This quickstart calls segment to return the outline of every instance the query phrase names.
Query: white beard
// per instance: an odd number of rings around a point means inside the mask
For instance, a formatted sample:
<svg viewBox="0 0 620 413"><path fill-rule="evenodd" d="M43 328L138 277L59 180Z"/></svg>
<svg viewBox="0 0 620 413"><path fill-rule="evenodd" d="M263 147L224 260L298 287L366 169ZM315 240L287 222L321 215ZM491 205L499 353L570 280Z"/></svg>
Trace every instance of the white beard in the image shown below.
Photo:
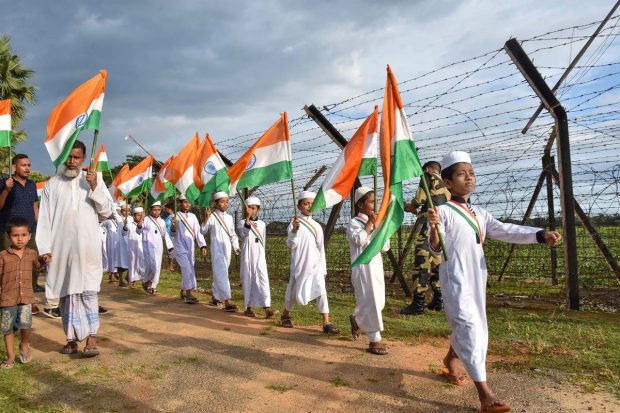
<svg viewBox="0 0 620 413"><path fill-rule="evenodd" d="M60 174L66 177L71 179L75 178L80 174L80 170L78 169L69 169L63 164L64 165L60 165L58 169Z"/></svg>

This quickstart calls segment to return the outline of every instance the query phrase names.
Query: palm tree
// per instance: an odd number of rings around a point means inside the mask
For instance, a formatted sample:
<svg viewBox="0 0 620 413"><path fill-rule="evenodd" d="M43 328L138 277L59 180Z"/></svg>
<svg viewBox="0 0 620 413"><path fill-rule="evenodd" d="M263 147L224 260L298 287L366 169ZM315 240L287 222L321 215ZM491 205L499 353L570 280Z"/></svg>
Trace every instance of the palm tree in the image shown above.
<svg viewBox="0 0 620 413"><path fill-rule="evenodd" d="M26 132L18 128L25 115L25 101L32 106L35 102L36 87L28 82L34 73L34 71L24 68L21 63L19 56L13 54L8 35L0 36L0 99L10 99L12 104L12 115L13 145L27 139ZM3 149L0 153L0 165L7 165L8 148L1 148Z"/></svg>

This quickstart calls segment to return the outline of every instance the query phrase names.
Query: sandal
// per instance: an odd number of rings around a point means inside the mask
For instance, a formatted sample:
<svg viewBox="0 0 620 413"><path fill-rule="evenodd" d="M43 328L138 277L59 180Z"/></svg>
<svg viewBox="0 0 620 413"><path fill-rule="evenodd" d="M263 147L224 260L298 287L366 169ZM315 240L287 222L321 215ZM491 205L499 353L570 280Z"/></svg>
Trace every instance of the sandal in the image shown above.
<svg viewBox="0 0 620 413"><path fill-rule="evenodd" d="M277 310L268 309L270 310L266 310L265 314L265 318L268 319L272 318L276 315L279 314L279 311Z"/></svg>
<svg viewBox="0 0 620 413"><path fill-rule="evenodd" d="M340 331L337 327L332 324L325 324L323 327L323 333L325 334L332 335L336 335L340 333Z"/></svg>
<svg viewBox="0 0 620 413"><path fill-rule="evenodd" d="M224 311L227 312L234 312L238 311L238 307L234 304L229 304L224 307Z"/></svg>
<svg viewBox="0 0 620 413"><path fill-rule="evenodd" d="M294 326L292 320L290 316L286 316L282 315L281 318L281 326L287 328L293 328Z"/></svg>
<svg viewBox="0 0 620 413"><path fill-rule="evenodd" d="M195 304L199 302L199 301L196 297L192 296L185 296L184 301L187 304Z"/></svg>
<svg viewBox="0 0 620 413"><path fill-rule="evenodd" d="M483 407L477 412L482 413L503 413L511 411L511 407L503 403L498 400L497 400L492 403L492 404L485 407Z"/></svg>
<svg viewBox="0 0 620 413"><path fill-rule="evenodd" d="M222 302L214 298L208 302L208 305L217 307L222 304Z"/></svg>
<svg viewBox="0 0 620 413"><path fill-rule="evenodd" d="M82 352L83 356L86 357L90 358L91 357L95 357L99 355L100 353L97 347L91 347L93 348L85 347Z"/></svg>
<svg viewBox="0 0 620 413"><path fill-rule="evenodd" d="M28 343L27 348L27 352L25 353L20 351L19 354L19 359L22 364L27 364L32 360L31 351L30 345Z"/></svg>
<svg viewBox="0 0 620 413"><path fill-rule="evenodd" d="M148 294L153 295L155 294L156 290L153 288L148 288L147 291Z"/></svg>
<svg viewBox="0 0 620 413"><path fill-rule="evenodd" d="M7 360L0 364L0 369L9 369L13 367L14 363L14 361L10 361L10 362Z"/></svg>
<svg viewBox="0 0 620 413"><path fill-rule="evenodd" d="M77 343L75 343L73 344L69 343L63 347L60 351L61 354L70 355L78 353L78 348Z"/></svg>
<svg viewBox="0 0 620 413"><path fill-rule="evenodd" d="M388 353L388 351L383 347L368 347L366 350L367 352L372 354L375 355L387 355Z"/></svg>
<svg viewBox="0 0 620 413"><path fill-rule="evenodd" d="M147 283L143 281L141 284L142 284L142 287L145 292L149 292L148 291Z"/></svg>
<svg viewBox="0 0 620 413"><path fill-rule="evenodd" d="M460 377L450 373L448 368L444 367L442 371L442 375L447 378L448 382L456 386L463 386L471 383L470 382L470 381L465 378L464 376L460 376Z"/></svg>
<svg viewBox="0 0 620 413"><path fill-rule="evenodd" d="M248 317L249 317L253 318L257 316L256 315L251 309L249 310L245 310L243 314Z"/></svg>
<svg viewBox="0 0 620 413"><path fill-rule="evenodd" d="M354 315L349 315L349 319L351 326L351 333L353 340L357 340L358 337L359 339L360 333L360 329L357 323Z"/></svg>

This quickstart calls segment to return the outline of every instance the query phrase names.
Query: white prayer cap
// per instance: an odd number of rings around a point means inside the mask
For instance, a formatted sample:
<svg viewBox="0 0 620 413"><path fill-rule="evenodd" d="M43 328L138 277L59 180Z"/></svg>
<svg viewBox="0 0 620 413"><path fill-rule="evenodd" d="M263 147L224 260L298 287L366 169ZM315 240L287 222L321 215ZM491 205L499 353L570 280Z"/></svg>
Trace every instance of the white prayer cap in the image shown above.
<svg viewBox="0 0 620 413"><path fill-rule="evenodd" d="M183 194L182 193L179 197L179 200L182 201L187 200L186 196Z"/></svg>
<svg viewBox="0 0 620 413"><path fill-rule="evenodd" d="M144 211L145 210L141 207L137 207L133 208L133 210L134 215L136 213L143 213Z"/></svg>
<svg viewBox="0 0 620 413"><path fill-rule="evenodd" d="M223 198L229 198L229 195L225 192L221 191L213 194L213 200L216 201Z"/></svg>
<svg viewBox="0 0 620 413"><path fill-rule="evenodd" d="M259 206L260 208L261 204L260 199L256 197L252 196L246 199L246 203L249 207L250 205Z"/></svg>
<svg viewBox="0 0 620 413"><path fill-rule="evenodd" d="M126 205L126 201L122 200L118 202L118 206L121 207L125 206Z"/></svg>
<svg viewBox="0 0 620 413"><path fill-rule="evenodd" d="M161 206L161 201L158 201L154 202L151 206L151 208L157 206Z"/></svg>
<svg viewBox="0 0 620 413"><path fill-rule="evenodd" d="M120 210L121 208L121 207L118 203L114 203L112 204L115 211L116 210Z"/></svg>
<svg viewBox="0 0 620 413"><path fill-rule="evenodd" d="M302 191L299 196L299 201L300 201L304 199L313 199L316 197L316 193L309 191Z"/></svg>
<svg viewBox="0 0 620 413"><path fill-rule="evenodd" d="M468 153L461 151L451 151L442 157L441 165L442 171L449 167L457 163L465 162L472 164L471 159Z"/></svg>
<svg viewBox="0 0 620 413"><path fill-rule="evenodd" d="M360 186L362 187L357 188L354 195L354 203L356 203L369 192L373 191L374 190L368 187Z"/></svg>

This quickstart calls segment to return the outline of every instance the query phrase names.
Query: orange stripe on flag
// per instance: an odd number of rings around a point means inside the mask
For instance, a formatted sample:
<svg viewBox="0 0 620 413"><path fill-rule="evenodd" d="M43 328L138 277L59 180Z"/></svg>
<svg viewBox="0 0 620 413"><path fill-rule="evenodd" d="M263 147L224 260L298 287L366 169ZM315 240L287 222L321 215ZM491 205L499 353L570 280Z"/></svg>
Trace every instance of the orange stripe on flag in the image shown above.
<svg viewBox="0 0 620 413"><path fill-rule="evenodd" d="M153 156L149 155L139 163L133 168L123 175L119 183L119 185L130 180L135 177L146 172L149 167L152 166L153 160Z"/></svg>
<svg viewBox="0 0 620 413"><path fill-rule="evenodd" d="M7 100L0 100L0 115L10 115L11 113L11 100L9 99L5 99Z"/></svg>
<svg viewBox="0 0 620 413"><path fill-rule="evenodd" d="M51 113L48 121L47 132L48 136L45 142L49 141L66 125L80 115L86 112L91 103L105 91L105 86L107 74L107 70L101 70L99 74L79 86L68 96L62 102L57 105Z"/></svg>
<svg viewBox="0 0 620 413"><path fill-rule="evenodd" d="M242 157L231 166L227 172L232 183L239 180L245 171L248 164L257 148L268 146L284 141L290 141L290 138L287 119L287 114L285 111L281 116L255 143Z"/></svg>
<svg viewBox="0 0 620 413"><path fill-rule="evenodd" d="M105 148L103 144L102 143L97 152L95 158L95 162L93 166L94 171L95 170L97 169L97 165L99 161L101 153L105 152Z"/></svg>
<svg viewBox="0 0 620 413"><path fill-rule="evenodd" d="M170 156L166 162L161 166L160 171L157 175L155 181L154 185L155 191L159 192L163 192L167 190L162 180L162 171L163 173L163 178L165 178L165 174L167 169L174 158L174 156Z"/></svg>
<svg viewBox="0 0 620 413"><path fill-rule="evenodd" d="M196 134L171 162L166 171L165 176L166 179L173 184L176 184L177 182L183 175L188 168L194 164L200 145L200 141L198 131Z"/></svg>
<svg viewBox="0 0 620 413"><path fill-rule="evenodd" d="M209 134L207 133L204 139L199 148L198 152L194 166L194 182L197 188L201 191L205 184L201 178L201 172L205 163L207 162L208 158L218 151L216 149L210 138Z"/></svg>

